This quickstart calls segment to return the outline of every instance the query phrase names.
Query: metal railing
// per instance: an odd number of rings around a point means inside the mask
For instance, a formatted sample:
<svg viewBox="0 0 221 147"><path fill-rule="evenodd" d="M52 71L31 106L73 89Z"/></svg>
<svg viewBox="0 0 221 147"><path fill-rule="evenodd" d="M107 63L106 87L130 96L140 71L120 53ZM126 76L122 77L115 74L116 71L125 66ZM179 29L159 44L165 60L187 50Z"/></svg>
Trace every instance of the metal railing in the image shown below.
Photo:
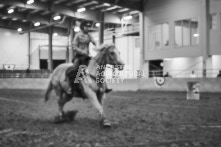
<svg viewBox="0 0 221 147"><path fill-rule="evenodd" d="M50 76L50 72L47 70L31 70L27 72L26 70L0 70L0 78L49 78Z"/></svg>
<svg viewBox="0 0 221 147"><path fill-rule="evenodd" d="M168 71L158 70L153 70L149 72L149 77L160 77L164 76L167 71L171 77L176 78L190 78L194 77L199 78L203 77L204 72L206 76L204 77L211 78L216 78L219 72L219 69L207 69L204 71L201 69L195 69L193 70L184 70L186 71L178 70L172 70ZM192 73L194 70L194 76Z"/></svg>
<svg viewBox="0 0 221 147"><path fill-rule="evenodd" d="M0 78L49 78L50 76L50 74L46 74L36 73L27 74L23 73L10 73L4 74L6 73L1 73L0 76Z"/></svg>

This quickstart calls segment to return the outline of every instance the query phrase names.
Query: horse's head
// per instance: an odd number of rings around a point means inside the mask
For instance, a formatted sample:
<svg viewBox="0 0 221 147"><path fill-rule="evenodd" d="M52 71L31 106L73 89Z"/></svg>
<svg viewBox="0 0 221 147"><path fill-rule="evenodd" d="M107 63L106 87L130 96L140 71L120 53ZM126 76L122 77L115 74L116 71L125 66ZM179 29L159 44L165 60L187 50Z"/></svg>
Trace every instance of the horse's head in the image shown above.
<svg viewBox="0 0 221 147"><path fill-rule="evenodd" d="M120 53L117 48L116 48L114 44L102 44L101 46L96 49L99 50L100 54L100 58L103 62L100 63L107 65L105 64L109 64L115 66L113 67L120 69L118 70L123 70L124 64L124 63L120 57Z"/></svg>

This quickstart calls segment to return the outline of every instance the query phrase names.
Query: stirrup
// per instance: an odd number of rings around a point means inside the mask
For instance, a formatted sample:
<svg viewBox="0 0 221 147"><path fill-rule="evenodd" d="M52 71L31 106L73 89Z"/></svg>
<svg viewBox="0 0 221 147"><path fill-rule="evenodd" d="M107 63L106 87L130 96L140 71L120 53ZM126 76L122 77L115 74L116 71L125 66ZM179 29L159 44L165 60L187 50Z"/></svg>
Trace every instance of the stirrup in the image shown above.
<svg viewBox="0 0 221 147"><path fill-rule="evenodd" d="M67 90L67 94L72 94L72 89L71 88Z"/></svg>

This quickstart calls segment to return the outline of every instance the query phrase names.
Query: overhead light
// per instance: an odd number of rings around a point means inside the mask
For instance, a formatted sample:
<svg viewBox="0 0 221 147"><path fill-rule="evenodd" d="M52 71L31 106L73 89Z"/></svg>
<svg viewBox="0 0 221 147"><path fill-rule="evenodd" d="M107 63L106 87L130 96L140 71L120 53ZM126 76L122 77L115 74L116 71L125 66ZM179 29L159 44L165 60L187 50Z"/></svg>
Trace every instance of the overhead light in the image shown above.
<svg viewBox="0 0 221 147"><path fill-rule="evenodd" d="M61 19L61 16L59 15L55 15L57 16L53 16L55 17L52 19L57 20Z"/></svg>
<svg viewBox="0 0 221 147"><path fill-rule="evenodd" d="M96 27L100 27L100 23L96 23L95 25Z"/></svg>
<svg viewBox="0 0 221 147"><path fill-rule="evenodd" d="M28 4L30 4L34 3L34 0L28 0L27 3Z"/></svg>
<svg viewBox="0 0 221 147"><path fill-rule="evenodd" d="M103 3L103 6L112 6L108 3Z"/></svg>
<svg viewBox="0 0 221 147"><path fill-rule="evenodd" d="M199 37L199 34L195 33L197 34L193 34L194 37Z"/></svg>
<svg viewBox="0 0 221 147"><path fill-rule="evenodd" d="M118 6L113 6L111 7L110 7L106 9L102 10L103 12L112 10L120 7Z"/></svg>
<svg viewBox="0 0 221 147"><path fill-rule="evenodd" d="M12 18L12 22L13 21L19 20L16 18Z"/></svg>
<svg viewBox="0 0 221 147"><path fill-rule="evenodd" d="M130 10L127 8L123 8L117 11L118 12L124 12Z"/></svg>
<svg viewBox="0 0 221 147"><path fill-rule="evenodd" d="M86 11L86 8L82 7L82 8L77 9L77 12L80 12L78 13Z"/></svg>
<svg viewBox="0 0 221 147"><path fill-rule="evenodd" d="M27 20L22 20L22 22L27 22Z"/></svg>
<svg viewBox="0 0 221 147"><path fill-rule="evenodd" d="M2 19L7 19L9 17L3 16Z"/></svg>
<svg viewBox="0 0 221 147"><path fill-rule="evenodd" d="M79 32L80 30L80 28L79 27L75 27L74 30L74 32Z"/></svg>
<svg viewBox="0 0 221 147"><path fill-rule="evenodd" d="M18 28L17 30L18 32L22 32L22 28Z"/></svg>
<svg viewBox="0 0 221 147"><path fill-rule="evenodd" d="M12 9L8 9L8 14L10 14L14 12L14 9L10 8Z"/></svg>
<svg viewBox="0 0 221 147"><path fill-rule="evenodd" d="M131 15L126 15L128 16L124 16L123 19L125 20L129 20L133 18Z"/></svg>
<svg viewBox="0 0 221 147"><path fill-rule="evenodd" d="M135 14L139 14L139 11L135 10L136 11L130 11L130 15Z"/></svg>
<svg viewBox="0 0 221 147"><path fill-rule="evenodd" d="M35 27L40 26L40 22L35 22L34 25Z"/></svg>
<svg viewBox="0 0 221 147"><path fill-rule="evenodd" d="M54 37L58 36L58 33L53 33L53 36L56 36Z"/></svg>

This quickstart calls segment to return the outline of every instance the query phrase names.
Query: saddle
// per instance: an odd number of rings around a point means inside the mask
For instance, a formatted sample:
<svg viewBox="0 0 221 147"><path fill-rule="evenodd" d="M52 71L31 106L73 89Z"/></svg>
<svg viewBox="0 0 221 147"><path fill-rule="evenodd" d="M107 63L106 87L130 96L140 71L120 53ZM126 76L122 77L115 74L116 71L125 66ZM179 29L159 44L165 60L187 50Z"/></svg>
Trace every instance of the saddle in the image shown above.
<svg viewBox="0 0 221 147"><path fill-rule="evenodd" d="M69 77L76 76L76 75L78 71L78 67L79 69L80 65L84 65L88 66L89 62L91 59L91 57L87 55L84 55L79 53L77 54L76 54L72 61L73 65L66 70L66 76Z"/></svg>
<svg viewBox="0 0 221 147"><path fill-rule="evenodd" d="M91 60L91 57L90 57L86 55L78 54L80 55L76 55L74 59L72 60L73 64L72 66L68 68L65 72L66 77L65 81L67 81L69 78L69 83L71 87L72 91L72 93L81 93L82 87L79 83L75 83L75 78L81 77L80 78L84 76L82 75L85 75L86 70L82 70L80 73L80 75L78 75L79 68L82 64L83 65L87 66L88 65L90 60Z"/></svg>

